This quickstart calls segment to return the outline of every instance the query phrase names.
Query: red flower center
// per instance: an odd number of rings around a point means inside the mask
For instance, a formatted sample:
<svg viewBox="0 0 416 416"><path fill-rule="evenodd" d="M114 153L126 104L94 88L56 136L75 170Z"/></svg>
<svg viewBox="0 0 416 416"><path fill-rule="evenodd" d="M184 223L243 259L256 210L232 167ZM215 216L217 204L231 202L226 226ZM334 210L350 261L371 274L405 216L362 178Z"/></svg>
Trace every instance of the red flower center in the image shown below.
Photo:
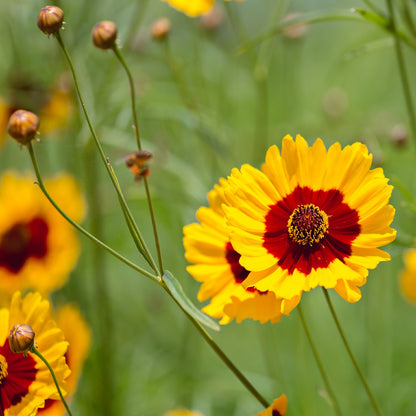
<svg viewBox="0 0 416 416"><path fill-rule="evenodd" d="M47 244L48 226L44 219L40 218L35 218L26 223L18 223L14 225L0 237L0 267L4 267L9 271L17 274L22 268L29 257L43 258L47 252Z"/></svg>
<svg viewBox="0 0 416 416"><path fill-rule="evenodd" d="M357 210L352 209L344 202L342 193L335 189L325 191L321 190L315 191L307 187L297 186L293 192L271 207L265 218L265 232L263 238L263 247L277 259L277 263L282 269L287 270L291 274L296 270L307 275L314 269L327 268L334 260L338 259L343 262L352 252L351 245L360 232L359 218Z"/></svg>
<svg viewBox="0 0 416 416"><path fill-rule="evenodd" d="M0 415L3 416L5 411L14 405L19 404L23 397L27 395L29 391L29 387L36 378L37 370L35 367L36 361L29 355L25 357L19 353L13 353L10 349L8 340L6 338L4 345L0 347Z"/></svg>
<svg viewBox="0 0 416 416"><path fill-rule="evenodd" d="M249 273L250 272L240 265L239 260L241 255L234 250L230 242L226 243L226 254L225 256L227 261L230 266L232 273L236 282L240 284L246 279Z"/></svg>

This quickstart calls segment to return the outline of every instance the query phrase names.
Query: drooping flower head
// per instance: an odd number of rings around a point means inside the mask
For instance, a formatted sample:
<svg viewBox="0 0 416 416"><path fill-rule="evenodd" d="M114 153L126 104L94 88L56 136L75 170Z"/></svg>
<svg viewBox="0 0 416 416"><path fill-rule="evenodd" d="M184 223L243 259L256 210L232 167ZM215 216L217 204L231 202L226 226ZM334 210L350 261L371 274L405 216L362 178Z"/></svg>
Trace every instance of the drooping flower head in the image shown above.
<svg viewBox="0 0 416 416"><path fill-rule="evenodd" d="M49 292L61 286L65 283L69 273L75 264L79 253L79 244L74 228L67 223L50 203L35 184L35 178L30 175L21 176L8 172L0 180L0 291L3 296L12 294L16 290L21 290L29 288L45 293ZM72 177L63 175L53 180L45 181L45 186L56 201L75 221L79 221L83 214L83 201L77 185Z"/></svg>
<svg viewBox="0 0 416 416"><path fill-rule="evenodd" d="M247 318L257 320L263 323L267 321L278 322L283 314L289 314L290 310L297 305L299 298L284 302L272 292L253 289L244 289L242 284L250 273L239 264L240 255L233 248L230 241L229 230L224 217L222 206L225 202L224 191L228 186L226 180L222 179L208 195L209 207L201 207L197 212L196 216L200 223L192 224L184 227L184 242L186 259L193 264L186 269L194 278L202 283L198 296L200 302L211 298L211 303L203 308L204 312L215 318L221 318L220 324L227 324L235 318L238 323Z"/></svg>
<svg viewBox="0 0 416 416"><path fill-rule="evenodd" d="M75 305L65 305L58 310L56 322L59 327L63 332L66 340L69 342L68 349L65 355L66 363L71 371L71 375L66 379L68 396L70 396L75 392L84 362L89 352L91 340L91 332L80 311ZM47 399L44 407L38 411L37 415L48 416L64 416L66 412L65 408L61 400ZM65 399L68 403L68 398Z"/></svg>
<svg viewBox="0 0 416 416"><path fill-rule="evenodd" d="M369 269L375 268L379 262L389 260L391 256L377 248L393 241L396 233L390 226L394 216L394 208L388 204L392 189L381 168L371 169L372 158L365 145L358 143L342 148L338 142L327 150L319 138L310 148L300 135L294 140L289 135L283 138L281 154L275 145L268 150L261 172L249 165L243 165L241 170L234 169L228 181L229 185L225 192L227 203L224 207L227 220L231 230L231 244L241 256L239 262L250 273L243 285L247 287L252 286L261 291L271 290L284 299L290 299L318 286L335 289L339 295L349 302L355 302L362 296L359 287L365 284Z"/></svg>
<svg viewBox="0 0 416 416"><path fill-rule="evenodd" d="M176 9L183 12L189 16L194 17L210 12L213 7L215 3L215 0L163 0ZM245 1L243 0L236 0L239 1ZM225 1L231 1L227 0Z"/></svg>
<svg viewBox="0 0 416 416"><path fill-rule="evenodd" d="M286 395L283 394L278 398L273 401L273 404L263 411L255 415L256 416L284 416L286 412L287 406L287 399Z"/></svg>
<svg viewBox="0 0 416 416"><path fill-rule="evenodd" d="M59 398L55 384L48 369L38 356L29 353L26 357L23 353L15 353L11 351L8 338L11 328L20 323L29 324L35 334L35 340L37 347L53 369L61 389L65 390L65 379L69 374L69 370L65 363L64 355L68 345L61 330L57 327L51 316L49 301L43 299L39 293L29 293L22 299L20 292L16 292L12 297L10 309L0 309L0 414L6 416L29 416L35 413L38 408L42 407L48 398Z"/></svg>

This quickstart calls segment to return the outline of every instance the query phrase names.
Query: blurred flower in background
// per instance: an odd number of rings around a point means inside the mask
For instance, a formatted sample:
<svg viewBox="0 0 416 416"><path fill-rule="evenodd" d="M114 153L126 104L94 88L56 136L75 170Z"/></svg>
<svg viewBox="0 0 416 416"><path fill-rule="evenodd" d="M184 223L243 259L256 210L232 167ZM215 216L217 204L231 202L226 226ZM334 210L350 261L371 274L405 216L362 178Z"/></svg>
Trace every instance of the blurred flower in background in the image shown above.
<svg viewBox="0 0 416 416"><path fill-rule="evenodd" d="M59 395L49 370L39 357L33 354L26 356L21 353L15 353L11 351L8 338L10 329L17 324L26 324L31 326L35 334L35 341L38 349L51 366L54 372L61 389L65 386L65 380L70 372L66 364L64 355L69 344L65 341L63 333L52 319L49 302L43 299L39 293L29 293L22 299L20 292L16 292L12 297L10 309L0 309L0 414L8 416L28 416L34 414L37 409L43 406L45 401L49 398L59 399Z"/></svg>
<svg viewBox="0 0 416 416"><path fill-rule="evenodd" d="M400 283L403 296L412 303L416 304L416 249L414 248L407 251L404 255L404 259L405 267L401 274Z"/></svg>
<svg viewBox="0 0 416 416"><path fill-rule="evenodd" d="M8 97L0 97L0 145L5 142L7 135L6 128L10 115L16 110L22 108L33 112L39 115L41 122L39 130L41 134L47 134L53 131L63 129L68 125L75 108L74 99L71 88L70 79L66 73L63 73L51 88L47 89L39 83L27 79L19 76L12 79L6 89L8 89Z"/></svg>
<svg viewBox="0 0 416 416"><path fill-rule="evenodd" d="M375 268L379 262L389 260L389 254L376 248L394 241L396 232L389 227L394 217L395 209L388 204L392 189L381 168L371 169L372 158L364 144L356 143L341 149L340 143L336 143L327 150L319 138L310 148L305 139L298 135L294 141L290 135L283 138L281 155L276 145L269 148L261 171L249 165L243 165L241 170L233 169L225 194L227 204L223 206L227 221L231 229L231 244L241 256L239 261L242 267L251 272L243 283L246 288L252 286L261 291L274 291L279 298L292 299L318 286L332 288L349 303L357 301L362 297L359 287L365 284L369 269Z"/></svg>
<svg viewBox="0 0 416 416"><path fill-rule="evenodd" d="M213 7L215 3L215 0L162 0L166 2L171 6L183 12L189 16L193 17L201 15L210 12ZM240 2L245 0L235 0ZM227 0L225 1L231 1Z"/></svg>
<svg viewBox="0 0 416 416"><path fill-rule="evenodd" d="M224 191L227 186L227 181L221 178L220 183L208 194L209 208L201 206L196 215L201 224L192 224L184 227L184 242L186 259L193 264L186 269L197 280L203 283L197 296L200 302L212 297L210 304L201 309L206 313L215 318L222 318L220 324L227 324L235 318L238 323L245 319L250 318L264 323L268 321L274 323L280 321L282 314L288 314L297 304L300 298L295 298L290 302L284 302L272 292L253 289L244 289L242 284L250 273L240 265L239 260L240 256L233 248L230 242L229 230L224 217L222 206L225 202Z"/></svg>
<svg viewBox="0 0 416 416"><path fill-rule="evenodd" d="M90 350L91 338L91 333L89 328L77 306L73 305L65 305L58 310L57 317L57 324L64 334L65 338L69 343L68 349L65 355L66 363L71 371L70 376L66 379L68 397L75 392L84 362ZM66 411L63 403L59 400L48 399L45 403L44 408L38 410L38 415L47 416L63 416Z"/></svg>
<svg viewBox="0 0 416 416"><path fill-rule="evenodd" d="M74 227L68 224L45 197L39 188L34 184L35 178L30 175L21 175L11 172L7 172L0 178L0 291L2 296L10 295L16 290L33 289L45 294L60 287L66 282L69 273L75 265L79 254L79 244ZM84 203L79 189L73 177L61 174L58 178L45 181L45 186L59 206L75 221L80 221L84 214Z"/></svg>
<svg viewBox="0 0 416 416"><path fill-rule="evenodd" d="M272 405L263 411L254 416L284 416L286 412L287 406L287 397L283 394L278 398L274 400Z"/></svg>
<svg viewBox="0 0 416 416"><path fill-rule="evenodd" d="M162 416L203 416L203 414L197 411L193 411L182 408L178 408L167 412Z"/></svg>

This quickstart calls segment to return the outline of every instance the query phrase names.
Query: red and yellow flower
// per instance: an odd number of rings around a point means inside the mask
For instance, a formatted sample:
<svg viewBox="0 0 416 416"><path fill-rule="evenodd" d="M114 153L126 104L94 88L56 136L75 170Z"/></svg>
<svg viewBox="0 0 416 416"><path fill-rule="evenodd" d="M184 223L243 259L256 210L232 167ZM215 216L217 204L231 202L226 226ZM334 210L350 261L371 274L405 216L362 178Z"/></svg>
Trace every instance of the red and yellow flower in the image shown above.
<svg viewBox="0 0 416 416"><path fill-rule="evenodd" d="M76 263L79 253L79 244L74 228L67 223L50 203L35 184L35 178L30 175L22 176L9 172L3 175L0 181L0 291L2 295L11 295L15 290L34 289L42 293L47 293L61 286L66 282L69 273ZM54 199L70 217L77 221L81 220L84 210L84 204L78 187L74 179L67 175L62 175L54 179L45 181L46 187Z"/></svg>
<svg viewBox="0 0 416 416"><path fill-rule="evenodd" d="M278 398L273 401L273 404L263 411L255 415L256 416L284 416L286 412L287 406L287 399L285 395L283 394Z"/></svg>
<svg viewBox="0 0 416 416"><path fill-rule="evenodd" d="M210 12L213 7L215 3L215 0L163 0L176 9L183 12L189 16L194 17ZM240 2L245 0L235 0ZM225 1L231 1L227 0Z"/></svg>
<svg viewBox="0 0 416 416"><path fill-rule="evenodd" d="M375 268L379 262L389 260L391 256L378 248L394 240L396 233L390 226L396 210L388 204L392 189L381 168L371 169L372 158L364 144L355 143L342 149L338 142L327 150L319 138L310 148L300 135L294 140L289 135L283 138L281 154L275 145L268 150L261 172L248 164L232 171L225 194L226 203L223 207L230 231L230 240L233 247L241 256L239 262L243 268L250 272L242 285L247 288L252 287L260 291L272 291L279 297L290 300L299 297L302 293L318 286L332 288L348 302L358 301L361 296L359 287L365 284L369 269Z"/></svg>
<svg viewBox="0 0 416 416"><path fill-rule="evenodd" d="M68 349L65 355L66 363L71 371L71 375L66 379L68 396L70 396L75 392L84 362L90 350L91 338L91 332L80 311L75 305L65 305L58 310L56 321L60 329L63 331L65 338L69 343ZM66 412L63 403L59 400L47 399L44 407L38 411L38 415L47 416L63 416Z"/></svg>
<svg viewBox="0 0 416 416"><path fill-rule="evenodd" d="M220 179L220 185L216 185L208 195L209 207L201 207L197 212L196 216L200 223L192 224L184 227L184 242L186 259L193 264L187 268L190 274L202 284L197 297L201 301L211 298L210 304L202 308L204 312L215 318L221 318L220 324L227 324L235 318L238 323L247 318L257 320L263 323L267 321L278 322L283 314L288 314L297 304L300 298L284 301L269 290L260 291L252 288L244 289L243 282L247 279L249 272L239 264L240 254L235 251L230 241L229 229L225 220L222 206L225 202L224 191L228 185L226 180Z"/></svg>
<svg viewBox="0 0 416 416"><path fill-rule="evenodd" d="M70 372L66 364L64 355L69 344L65 341L63 333L52 319L49 302L43 299L39 293L29 293L22 299L20 292L16 292L12 297L10 309L0 309L0 414L6 416L29 416L34 414L38 408L42 407L48 398L58 399L59 395L49 370L39 357L30 353L26 356L22 353L15 353L11 351L8 339L9 333L12 327L17 324L25 324L30 325L35 333L35 340L38 349L53 369L61 389L65 391L65 380Z"/></svg>

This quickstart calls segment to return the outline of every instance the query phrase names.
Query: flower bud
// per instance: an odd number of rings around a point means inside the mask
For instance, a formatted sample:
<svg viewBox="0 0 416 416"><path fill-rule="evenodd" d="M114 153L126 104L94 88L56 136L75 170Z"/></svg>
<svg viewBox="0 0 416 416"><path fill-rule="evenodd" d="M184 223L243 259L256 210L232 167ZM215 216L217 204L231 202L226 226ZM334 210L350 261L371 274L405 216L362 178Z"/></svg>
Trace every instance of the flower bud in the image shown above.
<svg viewBox="0 0 416 416"><path fill-rule="evenodd" d="M150 174L150 170L147 162L152 158L152 154L150 151L142 150L129 153L125 158L126 165L135 176L135 181L138 182L144 177L146 177Z"/></svg>
<svg viewBox="0 0 416 416"><path fill-rule="evenodd" d="M22 110L17 110L10 116L7 128L9 135L21 144L25 145L31 141L35 136L39 127L39 119L36 114L28 111Z"/></svg>
<svg viewBox="0 0 416 416"><path fill-rule="evenodd" d="M26 324L18 324L13 327L10 332L9 337L9 343L11 351L15 353L25 353L31 350L34 345L34 340L35 334L31 326Z"/></svg>
<svg viewBox="0 0 416 416"><path fill-rule="evenodd" d="M151 33L154 39L161 40L165 39L169 33L171 28L171 23L169 19L164 17L158 19L152 24L151 29Z"/></svg>
<svg viewBox="0 0 416 416"><path fill-rule="evenodd" d="M43 33L48 34L53 34L57 32L62 27L63 23L64 14L63 10L56 6L46 6L40 10L37 22L38 27Z"/></svg>
<svg viewBox="0 0 416 416"><path fill-rule="evenodd" d="M113 48L115 44L117 36L117 27L115 23L111 21L102 21L93 27L92 33L92 37L93 43L97 48L104 49L108 49Z"/></svg>
<svg viewBox="0 0 416 416"><path fill-rule="evenodd" d="M393 142L397 147L401 147L406 145L407 144L408 136L407 130L404 124L397 124L392 128L391 133L391 138Z"/></svg>

